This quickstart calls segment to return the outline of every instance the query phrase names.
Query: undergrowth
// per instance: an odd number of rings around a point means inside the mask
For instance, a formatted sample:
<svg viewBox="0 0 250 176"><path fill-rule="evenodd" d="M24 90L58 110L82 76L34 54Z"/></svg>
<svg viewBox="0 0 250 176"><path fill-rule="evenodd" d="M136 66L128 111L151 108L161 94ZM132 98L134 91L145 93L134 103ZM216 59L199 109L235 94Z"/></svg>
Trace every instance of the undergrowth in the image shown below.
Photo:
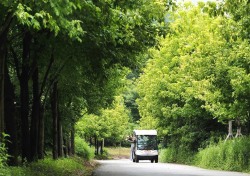
<svg viewBox="0 0 250 176"><path fill-rule="evenodd" d="M161 162L175 163L190 164L205 168L212 169L232 171L245 172L250 172L250 137L242 137L240 138L233 139L226 141L220 141L217 143L213 143L195 153L196 152L188 151L181 147L177 148L173 148L161 149L159 157Z"/></svg>
<svg viewBox="0 0 250 176"><path fill-rule="evenodd" d="M83 176L91 176L94 165L90 164L87 164L86 161L78 157L72 157L68 158L64 158L56 160L51 159L47 158L43 160L39 160L38 162L31 163L21 167L6 167L5 170L5 176L76 176L74 175Z"/></svg>
<svg viewBox="0 0 250 176"><path fill-rule="evenodd" d="M181 148L167 148L165 149L161 149L160 151L159 158L160 162L169 163L175 163L190 164L192 163L194 156L194 152L189 151Z"/></svg>
<svg viewBox="0 0 250 176"><path fill-rule="evenodd" d="M75 151L78 156L82 157L87 160L89 160L93 159L95 155L94 152L94 148L90 147L87 142L86 142L81 138L78 136L76 136L75 139Z"/></svg>
<svg viewBox="0 0 250 176"><path fill-rule="evenodd" d="M7 167L7 162L9 155L7 153L6 142L8 142L6 138L7 136L8 138L8 135L4 133L2 134L0 134L1 141L0 142L0 176L4 176L8 174L9 173L7 168L6 165Z"/></svg>
<svg viewBox="0 0 250 176"><path fill-rule="evenodd" d="M225 170L236 171L240 171L249 172L250 170L250 138L248 137L241 137L243 138L239 138L231 140L226 141L222 141L217 144L215 144L211 145L204 149L199 151L195 158L194 163L199 166L201 167L215 169Z"/></svg>

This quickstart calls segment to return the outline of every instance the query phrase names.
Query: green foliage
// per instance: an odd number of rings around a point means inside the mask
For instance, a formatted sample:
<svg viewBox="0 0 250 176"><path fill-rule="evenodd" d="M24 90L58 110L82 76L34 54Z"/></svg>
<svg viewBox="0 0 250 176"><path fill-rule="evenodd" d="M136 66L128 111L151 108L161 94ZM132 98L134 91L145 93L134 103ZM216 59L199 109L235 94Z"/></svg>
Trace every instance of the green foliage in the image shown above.
<svg viewBox="0 0 250 176"><path fill-rule="evenodd" d="M25 176L31 173L27 170L27 168L25 167L6 167L6 172L4 176ZM37 175L40 176L44 176L42 175Z"/></svg>
<svg viewBox="0 0 250 176"><path fill-rule="evenodd" d="M54 172L59 175L67 175L72 174L72 171L79 170L79 169L83 169L83 165L79 163L77 163L74 159L70 158L66 159L60 159L55 161L52 159L45 159L42 161L38 161L38 163L34 163L31 165L31 169L39 171L40 170L42 170L43 173L45 169L47 171L44 173L51 173L53 175L52 173Z"/></svg>
<svg viewBox="0 0 250 176"><path fill-rule="evenodd" d="M85 116L91 119L82 126L90 126L85 133L89 136L95 136L99 138L107 138L115 142L120 142L129 131L131 126L129 113L124 107L123 100L116 99L112 109L111 106L115 95L123 89L124 76L128 68L134 68L141 62L137 55L158 43L156 36L166 34L166 24L164 20L167 3L163 0L118 1L106 0L93 1L89 0L62 0L50 1L46 0L34 1L2 0L0 4L0 35L7 40L2 45L7 54L1 52L6 59L7 67L10 72L10 79L14 86L15 101L19 111L26 112L21 114L22 118L17 125L19 129L13 129L13 131L22 131L21 136L27 136L45 131L45 136L34 135L29 143L29 138L20 139L17 143L21 149L24 157L29 161L29 154L36 155L36 151L24 151L39 142L39 148L43 148L43 136L47 147L51 147L52 140L51 113L48 109L51 98L49 94L55 82L58 86L56 115L60 116L58 128L63 132L63 137L67 138L81 115L86 112L94 114ZM45 114L45 124L39 122L39 129L33 125L41 118L35 115L39 111ZM29 106L27 102L32 102L35 106ZM21 98L24 92L26 100ZM38 156L31 156L31 161ZM29 146L22 145L22 141ZM31 91L33 82L33 92Z"/></svg>
<svg viewBox="0 0 250 176"><path fill-rule="evenodd" d="M140 78L138 84L138 91L141 98L138 101L140 111L142 118L148 116L167 119L167 118L188 117L200 116L203 112L202 107L203 102L199 100L198 94L205 90L197 85L204 85L206 74L211 68L210 57L214 57L214 53L216 53L221 44L221 37L217 35L219 29L213 27L222 23L220 18L216 19L210 18L207 14L200 11L198 7L190 7L182 7L177 11L170 15L175 21L170 24L170 30L173 32L165 38L161 40L161 49L151 49L151 60L149 60L143 74Z"/></svg>
<svg viewBox="0 0 250 176"><path fill-rule="evenodd" d="M102 119L108 119L104 121L109 129L108 138L109 138L114 141L119 142L123 141L127 135L128 134L129 134L131 129L128 127L130 127L131 119L129 112L126 108L124 104L124 100L122 97L118 96L117 96L113 104L113 108L103 110L102 113Z"/></svg>
<svg viewBox="0 0 250 176"><path fill-rule="evenodd" d="M250 158L249 160L250 146L249 137L245 137L243 138L238 138L231 140L226 141L222 141L217 144L215 144L211 145L204 149L200 150L195 159L195 164L202 167L213 169L218 169L236 171L243 171L248 172L250 169Z"/></svg>
<svg viewBox="0 0 250 176"><path fill-rule="evenodd" d="M138 123L137 122L140 118L138 107L137 103L136 102L137 97L138 99L138 94L136 90L136 80L139 76L139 69L130 70L132 71L127 74L126 86L126 89L123 94L124 100L124 102L127 108L130 110L132 119L134 123ZM138 57L143 57L141 56L140 56ZM143 60L143 59L144 58L140 59Z"/></svg>
<svg viewBox="0 0 250 176"><path fill-rule="evenodd" d="M6 146L6 142L10 142L6 140L6 137L8 137L8 135L3 133L0 137L1 138L0 147L0 176L3 176L8 175L9 172L8 171L6 167L7 165L7 161L10 156L8 155Z"/></svg>
<svg viewBox="0 0 250 176"><path fill-rule="evenodd" d="M161 162L172 163L178 163L191 164L193 162L194 156L194 152L189 151L184 148L178 147L180 148L171 148L161 149L160 152L159 159Z"/></svg>
<svg viewBox="0 0 250 176"><path fill-rule="evenodd" d="M137 86L139 97L137 100L141 117L140 124L142 128L154 127L158 129L159 134L163 139L163 147L174 148L179 146L186 147L182 150L194 152L209 139L212 133L222 132L226 132L226 128L221 125L231 119L240 119L241 125L249 121L249 87L250 83L249 74L249 41L244 39L241 35L239 24L231 18L227 16L217 15L211 12L213 4L209 4L199 3L198 7L189 3L182 5L175 11L169 13L170 25L169 23L170 33L164 38L160 38L160 47L151 49L149 54L151 58L147 63L138 81ZM171 149L169 153L175 153Z"/></svg>
<svg viewBox="0 0 250 176"><path fill-rule="evenodd" d="M77 8L77 4L80 9L79 3L68 1L60 1L54 2L40 1L35 3L31 2L23 2L21 3L17 1L11 1L5 2L4 0L0 5L3 5L7 9L8 13L11 13L17 19L17 23L24 26L28 28L32 31L38 31L44 29L48 29L56 35L60 32L65 34L69 37L81 41L80 37L84 34L84 32L81 26L81 21L77 19L72 18L72 14Z"/></svg>
<svg viewBox="0 0 250 176"><path fill-rule="evenodd" d="M110 159L109 154L106 148L105 149L104 147L103 152L104 153L96 155L95 158L95 159L100 160L105 160Z"/></svg>
<svg viewBox="0 0 250 176"><path fill-rule="evenodd" d="M129 134L131 131L130 126L130 121L131 121L128 110L125 107L123 98L119 96L118 95L115 99L111 108L103 109L102 110L100 115L88 114L84 114L84 116L77 122L76 127L76 131L79 136L84 137L96 137L99 139L105 138L103 139L108 140L115 142L120 142L124 140L125 136Z"/></svg>
<svg viewBox="0 0 250 176"><path fill-rule="evenodd" d="M232 18L240 24L240 34L242 38L249 39L250 29L250 25L249 21L250 17L248 11L249 13L250 7L249 1L245 0L240 1L226 0L225 3L225 5L223 7L227 13L229 13Z"/></svg>
<svg viewBox="0 0 250 176"><path fill-rule="evenodd" d="M75 139L75 152L78 156L82 157L87 160L90 160L94 158L94 149L89 146L90 145L83 140L85 139L83 139L78 136L76 136Z"/></svg>
<svg viewBox="0 0 250 176"><path fill-rule="evenodd" d="M0 148L0 168L1 168L5 167L7 163L6 163L9 157L10 157L7 152L6 143L6 142L10 142L6 140L6 137L8 137L8 135L3 133L0 137L1 137Z"/></svg>
<svg viewBox="0 0 250 176"><path fill-rule="evenodd" d="M66 176L73 175L82 174L86 171L83 164L83 160L82 160L78 158L65 158L56 160L45 158L47 159L41 160L37 161L39 162L29 164L25 167L9 167L7 168L9 173L10 174L5 176L13 176L11 175L20 176L27 176L31 175L44 176Z"/></svg>

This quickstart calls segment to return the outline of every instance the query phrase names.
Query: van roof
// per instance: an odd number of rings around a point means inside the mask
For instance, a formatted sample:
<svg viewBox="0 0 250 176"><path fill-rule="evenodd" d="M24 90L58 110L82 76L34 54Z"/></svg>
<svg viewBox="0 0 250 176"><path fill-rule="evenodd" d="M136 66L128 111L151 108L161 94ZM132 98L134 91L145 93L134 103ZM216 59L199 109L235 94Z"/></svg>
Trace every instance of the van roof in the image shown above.
<svg viewBox="0 0 250 176"><path fill-rule="evenodd" d="M157 131L155 130L134 130L135 135L157 135Z"/></svg>

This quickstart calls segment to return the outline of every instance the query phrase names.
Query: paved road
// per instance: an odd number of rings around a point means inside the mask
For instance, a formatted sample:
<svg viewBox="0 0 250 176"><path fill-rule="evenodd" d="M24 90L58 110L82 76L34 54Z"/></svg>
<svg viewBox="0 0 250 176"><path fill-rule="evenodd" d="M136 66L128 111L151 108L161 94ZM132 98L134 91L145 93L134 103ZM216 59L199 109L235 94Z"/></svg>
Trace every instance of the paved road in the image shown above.
<svg viewBox="0 0 250 176"><path fill-rule="evenodd" d="M151 163L148 161L140 161L140 163L134 163L128 160L128 159L125 159L121 160L108 160L98 161L102 165L94 172L94 176L250 176L250 174L246 174L235 172L230 172L218 171L202 169L201 168L189 166L173 164L157 163Z"/></svg>

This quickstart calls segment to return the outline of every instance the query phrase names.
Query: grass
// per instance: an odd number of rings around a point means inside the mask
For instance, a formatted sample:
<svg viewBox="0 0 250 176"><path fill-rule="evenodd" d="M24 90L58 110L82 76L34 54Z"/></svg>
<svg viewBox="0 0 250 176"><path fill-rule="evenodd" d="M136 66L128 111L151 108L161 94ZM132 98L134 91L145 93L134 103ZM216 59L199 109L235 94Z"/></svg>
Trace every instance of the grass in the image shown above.
<svg viewBox="0 0 250 176"><path fill-rule="evenodd" d="M200 149L199 152L194 152L186 150L183 148L169 148L160 150L160 162L176 163L189 164L209 169L224 170L231 171L246 172L250 173L250 137L242 137L235 139L226 141L219 141L221 142L211 144L204 149Z"/></svg>
<svg viewBox="0 0 250 176"><path fill-rule="evenodd" d="M130 148L120 147L110 147L108 148L104 148L107 150L108 156L111 159L122 159L126 158L127 160L130 156Z"/></svg>
<svg viewBox="0 0 250 176"><path fill-rule="evenodd" d="M185 150L182 148L165 148L167 149L162 149L158 152L160 152L159 157L160 162L167 163L176 163L187 164L191 164L193 162L194 154L196 153L186 150Z"/></svg>
<svg viewBox="0 0 250 176"><path fill-rule="evenodd" d="M69 157L71 158L66 158L55 160L48 158L26 165L28 166L16 167L6 167L4 171L4 176L34 176L32 175L39 176L91 176L92 172L96 165L94 162L86 161L78 157ZM0 173L2 172L0 169Z"/></svg>
<svg viewBox="0 0 250 176"><path fill-rule="evenodd" d="M97 166L97 163L93 161L87 161L75 156L76 157L63 158L56 160L50 159L52 158L47 158L43 160L39 160L38 162L31 163L21 167L6 167L0 168L0 176L91 176L93 171ZM130 152L130 148L118 147L113 147L111 148L105 148L105 154L106 152L109 159L114 159L129 158ZM107 158L103 158L101 159L105 159Z"/></svg>
<svg viewBox="0 0 250 176"><path fill-rule="evenodd" d="M204 149L199 151L200 152L196 155L195 162L194 160L195 165L205 168L213 169L226 170L244 172L250 172L250 138L248 137L243 137L245 138L241 138L227 141L226 142L222 141L220 142L216 145L211 145L208 147Z"/></svg>

